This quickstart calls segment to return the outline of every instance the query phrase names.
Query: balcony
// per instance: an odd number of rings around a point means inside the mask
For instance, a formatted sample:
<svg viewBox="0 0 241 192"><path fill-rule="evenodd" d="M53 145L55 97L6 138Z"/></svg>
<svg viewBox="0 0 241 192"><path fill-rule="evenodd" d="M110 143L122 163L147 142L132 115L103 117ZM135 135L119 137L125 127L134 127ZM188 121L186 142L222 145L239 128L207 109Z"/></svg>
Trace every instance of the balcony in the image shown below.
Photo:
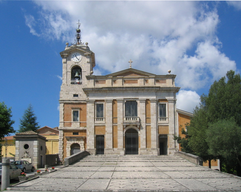
<svg viewBox="0 0 241 192"><path fill-rule="evenodd" d="M167 121L167 117L159 117L159 121Z"/></svg>
<svg viewBox="0 0 241 192"><path fill-rule="evenodd" d="M100 123L101 124L105 123L105 118L103 117L95 117L95 123Z"/></svg>
<svg viewBox="0 0 241 192"><path fill-rule="evenodd" d="M168 123L168 119L170 118L166 117L160 117L159 115L158 120L159 125L160 124L164 124Z"/></svg>
<svg viewBox="0 0 241 192"><path fill-rule="evenodd" d="M130 125L140 126L140 118L136 116L127 116L123 118L125 119L124 120L123 125L127 126Z"/></svg>

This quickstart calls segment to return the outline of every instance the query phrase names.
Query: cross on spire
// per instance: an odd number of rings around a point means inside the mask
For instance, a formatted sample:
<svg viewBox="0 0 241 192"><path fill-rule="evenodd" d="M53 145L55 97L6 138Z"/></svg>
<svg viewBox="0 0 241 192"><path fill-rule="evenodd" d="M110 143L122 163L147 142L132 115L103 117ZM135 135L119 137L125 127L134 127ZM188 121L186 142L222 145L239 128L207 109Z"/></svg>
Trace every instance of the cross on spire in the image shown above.
<svg viewBox="0 0 241 192"><path fill-rule="evenodd" d="M130 68L132 68L132 63L134 62L130 59L128 62L130 63Z"/></svg>

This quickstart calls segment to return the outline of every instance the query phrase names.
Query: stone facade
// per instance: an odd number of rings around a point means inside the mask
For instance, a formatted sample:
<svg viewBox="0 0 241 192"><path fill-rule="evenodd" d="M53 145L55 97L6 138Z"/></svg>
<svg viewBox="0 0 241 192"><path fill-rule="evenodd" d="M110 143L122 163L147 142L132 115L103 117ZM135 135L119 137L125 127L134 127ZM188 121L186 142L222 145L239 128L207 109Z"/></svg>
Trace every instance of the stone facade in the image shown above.
<svg viewBox="0 0 241 192"><path fill-rule="evenodd" d="M87 44L85 45L80 43L75 45L66 46L65 50L61 52L63 73L60 97L59 151L60 159L67 157L73 152L72 146L79 144L79 151L86 150L92 154L116 154L123 155L127 154L152 155L161 155L159 154L172 155L179 147L172 137L179 134L178 118L176 108L176 94L180 88L175 86L175 75L171 74L161 75L157 75L131 68L127 69L103 76L97 76L92 73L95 66L95 55L89 48Z"/></svg>
<svg viewBox="0 0 241 192"><path fill-rule="evenodd" d="M17 133L15 136L16 141L15 142L15 160L19 160L23 159L28 161L33 164L35 168L43 167L45 165L46 159L46 138L33 131L26 131L28 132Z"/></svg>

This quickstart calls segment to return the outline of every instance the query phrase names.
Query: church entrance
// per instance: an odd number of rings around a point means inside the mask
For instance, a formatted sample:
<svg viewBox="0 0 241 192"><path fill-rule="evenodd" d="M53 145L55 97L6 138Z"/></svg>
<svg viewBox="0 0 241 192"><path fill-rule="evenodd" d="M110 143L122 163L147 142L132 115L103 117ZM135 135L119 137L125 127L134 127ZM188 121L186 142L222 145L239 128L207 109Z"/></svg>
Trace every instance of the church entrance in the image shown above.
<svg viewBox="0 0 241 192"><path fill-rule="evenodd" d="M138 132L134 129L128 129L125 133L125 154L138 154Z"/></svg>
<svg viewBox="0 0 241 192"><path fill-rule="evenodd" d="M104 135L96 135L96 152L97 156L99 154L104 154Z"/></svg>
<svg viewBox="0 0 241 192"><path fill-rule="evenodd" d="M159 135L159 141L160 155L167 155L167 135Z"/></svg>
<svg viewBox="0 0 241 192"><path fill-rule="evenodd" d="M76 153L80 152L80 145L77 143L75 143L71 145L71 154L69 155L72 155Z"/></svg>

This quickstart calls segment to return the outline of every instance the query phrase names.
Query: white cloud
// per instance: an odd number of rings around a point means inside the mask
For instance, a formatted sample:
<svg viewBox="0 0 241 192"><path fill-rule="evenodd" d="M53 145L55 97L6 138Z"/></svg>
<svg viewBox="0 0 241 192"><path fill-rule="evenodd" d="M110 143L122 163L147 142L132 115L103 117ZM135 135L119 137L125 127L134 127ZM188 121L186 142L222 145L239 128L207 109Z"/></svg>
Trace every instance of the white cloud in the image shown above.
<svg viewBox="0 0 241 192"><path fill-rule="evenodd" d="M177 108L179 109L193 113L194 108L197 106L199 106L200 100L200 96L194 91L180 90L177 95Z"/></svg>
<svg viewBox="0 0 241 192"><path fill-rule="evenodd" d="M58 75L56 75L58 79L60 79L62 82L62 77Z"/></svg>
<svg viewBox="0 0 241 192"><path fill-rule="evenodd" d="M34 28L36 24L35 18L31 15L25 15L25 21L26 25L30 28L30 33L37 36L39 36L41 35L37 33Z"/></svg>
<svg viewBox="0 0 241 192"><path fill-rule="evenodd" d="M129 59L133 60L133 68L135 68L157 74L166 74L170 68L173 74L177 74L176 84L183 88L196 90L212 83L214 79L217 79L225 75L227 71L231 69L235 70L236 66L235 62L230 60L225 54L220 51L221 42L217 38L216 34L219 18L216 9L206 9L206 3L187 1L183 2L131 1L120 1L116 2L108 1L101 2L87 1L36 1L34 2L42 8L38 20L41 21L39 28L40 34L47 38L73 42L75 33L76 23L79 19L81 23L82 35L82 41L89 42L89 46L96 56L96 63L99 69L94 69L95 75L100 74L100 71L106 71L113 72L124 69L129 67ZM30 29L34 29L32 24Z"/></svg>
<svg viewBox="0 0 241 192"><path fill-rule="evenodd" d="M236 9L241 10L241 2L239 1L232 1L228 0L227 3L230 5L235 7Z"/></svg>

